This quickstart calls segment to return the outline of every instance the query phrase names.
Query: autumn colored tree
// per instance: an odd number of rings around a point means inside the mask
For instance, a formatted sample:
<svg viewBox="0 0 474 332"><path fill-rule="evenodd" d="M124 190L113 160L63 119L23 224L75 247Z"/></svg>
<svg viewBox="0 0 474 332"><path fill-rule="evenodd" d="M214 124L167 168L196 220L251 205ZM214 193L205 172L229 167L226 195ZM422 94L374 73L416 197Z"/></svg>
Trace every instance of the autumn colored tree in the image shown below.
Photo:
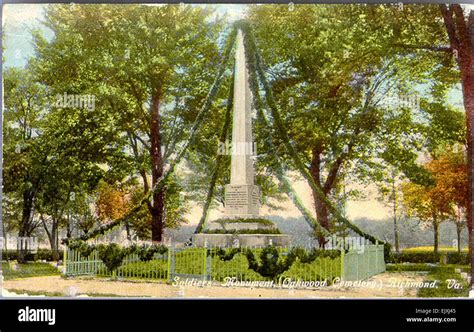
<svg viewBox="0 0 474 332"><path fill-rule="evenodd" d="M99 218L102 222L105 222L122 217L127 211L129 203L126 197L126 192L111 185L105 182L101 182L98 187L98 197L96 203L96 211Z"/></svg>
<svg viewBox="0 0 474 332"><path fill-rule="evenodd" d="M463 153L448 152L435 159L429 161L425 163L425 167L432 175L435 181L435 185L427 186L410 182L402 184L403 202L407 216L417 218L422 222L428 224L433 228L434 234L434 252L438 254L439 244L439 227L442 222L458 218L459 208L465 207L467 203L467 167Z"/></svg>
<svg viewBox="0 0 474 332"><path fill-rule="evenodd" d="M449 152L442 155L437 159L429 163L429 169L434 175L436 179L436 186L439 199L443 199L450 203L450 207L448 217L456 226L458 251L461 251L461 234L466 224L466 213L469 199L468 192L468 167L464 152Z"/></svg>

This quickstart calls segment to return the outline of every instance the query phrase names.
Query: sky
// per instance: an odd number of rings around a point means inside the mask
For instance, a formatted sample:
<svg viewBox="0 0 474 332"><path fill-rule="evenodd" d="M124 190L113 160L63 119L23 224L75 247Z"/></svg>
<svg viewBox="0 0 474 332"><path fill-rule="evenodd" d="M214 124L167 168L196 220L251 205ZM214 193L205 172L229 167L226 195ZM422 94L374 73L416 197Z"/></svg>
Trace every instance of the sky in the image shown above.
<svg viewBox="0 0 474 332"><path fill-rule="evenodd" d="M5 43L5 67L16 66L25 66L27 62L28 57L32 56L34 52L30 30L33 28L38 28L44 32L46 38L51 37L51 32L42 26L41 22L43 18L43 11L47 4L7 4L3 6L2 28L6 36ZM216 15L222 16L226 15L229 22L237 20L244 16L246 5L232 4L234 5L212 5L216 10Z"/></svg>
<svg viewBox="0 0 474 332"><path fill-rule="evenodd" d="M28 57L32 56L34 52L32 44L32 39L30 31L31 28L39 28L44 31L46 38L51 37L51 33L41 26L41 22L43 15L43 10L47 4L7 4L3 6L3 14L2 25L5 36L6 34L5 45L5 55L6 61L3 66L23 66L26 64ZM243 18L247 5L237 4L226 5L222 4L217 4L212 6L216 9L216 13L220 16L227 15L227 19L231 22ZM474 9L474 4L463 5L465 9Z"/></svg>
<svg viewBox="0 0 474 332"><path fill-rule="evenodd" d="M32 41L32 37L30 32L32 28L38 28L42 30L46 38L51 38L53 34L41 25L45 4L8 4L3 6L3 16L2 25L5 36L6 34L4 56L6 60L4 67L19 66L25 66L29 57L33 56L34 52ZM368 216L374 219L382 219L390 217L390 211L388 207L376 200L374 194L372 198L364 201L352 201L348 203L347 213L349 218L353 219ZM216 15L221 16L225 14L230 22L240 19L244 16L246 5L213 5L216 10ZM297 191L301 196L307 207L313 206L309 188L304 182L301 181L294 184ZM299 214L289 201L285 206L286 212L279 213L279 215L286 214L289 216ZM465 9L474 9L474 5L466 5ZM373 188L368 188L368 190L374 192ZM458 96L453 97L459 100ZM449 99L453 99L451 95Z"/></svg>

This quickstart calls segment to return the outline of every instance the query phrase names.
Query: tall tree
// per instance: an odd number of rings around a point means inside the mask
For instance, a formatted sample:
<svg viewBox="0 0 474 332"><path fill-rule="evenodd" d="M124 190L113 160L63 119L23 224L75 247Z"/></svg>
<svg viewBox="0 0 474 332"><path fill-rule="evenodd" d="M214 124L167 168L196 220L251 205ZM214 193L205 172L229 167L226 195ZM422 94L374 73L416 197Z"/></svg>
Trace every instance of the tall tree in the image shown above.
<svg viewBox="0 0 474 332"><path fill-rule="evenodd" d="M42 180L41 175L42 169L41 164L45 156L39 152L43 150L38 142L38 137L41 131L42 121L42 112L47 102L44 86L36 82L34 77L28 69L9 68L4 73L4 88L5 92L3 132L4 136L4 162L3 173L4 193L12 198L17 198L21 203L21 215L18 225L18 238L33 236L33 232L39 225L38 221L34 219L36 201ZM20 247L18 257L21 263L24 259L24 250Z"/></svg>
<svg viewBox="0 0 474 332"><path fill-rule="evenodd" d="M473 230L474 210L474 10L466 11L458 4L440 5L440 8L452 51L460 70L463 94L464 106L466 114L467 134L468 175L468 191L469 203L467 206L467 221L469 233L469 249L471 260L471 276L474 276L474 234ZM474 278L471 277L471 287L474 288Z"/></svg>
<svg viewBox="0 0 474 332"><path fill-rule="evenodd" d="M416 163L419 140L414 108L409 105L397 107L386 107L381 103L384 94L407 95L415 91L409 89L409 82L413 82L429 70L429 66L421 61L416 61L417 74L409 75L413 65L393 52L388 52L389 42L372 22L378 15L372 8L356 6L295 6L293 11L282 11L280 6L253 6L249 12L257 40L278 107L283 110L289 134L297 151L302 157L314 181L324 195L334 198L343 175L348 179L366 182L375 177L380 177L384 166L383 160L401 170L410 178L416 178L420 181L429 181L428 176ZM318 224L331 231L333 220L324 201L317 193L313 192L314 205ZM275 153L284 156L283 143L275 141ZM319 241L322 246L326 240L320 234Z"/></svg>
<svg viewBox="0 0 474 332"><path fill-rule="evenodd" d="M164 173L166 166L186 132L186 126L197 114L198 106L206 95L214 74L214 68L219 58L217 41L220 24L209 19L211 12L207 9L188 6L169 5L159 6L119 5L82 5L78 6L53 6L48 9L46 24L56 35L50 43L38 35L36 41L42 77L46 84L53 86L57 92L80 93L90 91L96 96L98 103L111 114L114 128L127 138L130 153L134 160L134 170L130 175L140 177L145 195L160 180ZM153 241L161 241L167 217L172 215L178 205L171 202L166 208L167 185L161 190L153 193L152 198L147 204L151 220L151 236ZM54 73L64 72L65 76L58 78ZM170 195L176 199L180 196ZM92 79L99 77L100 81Z"/></svg>

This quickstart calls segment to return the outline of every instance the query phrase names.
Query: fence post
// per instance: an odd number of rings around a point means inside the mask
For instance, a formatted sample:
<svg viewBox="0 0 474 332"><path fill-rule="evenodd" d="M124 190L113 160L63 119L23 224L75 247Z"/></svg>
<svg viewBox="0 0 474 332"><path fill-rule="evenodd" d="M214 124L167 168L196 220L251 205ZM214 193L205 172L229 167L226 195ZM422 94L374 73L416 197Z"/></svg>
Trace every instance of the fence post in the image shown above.
<svg viewBox="0 0 474 332"><path fill-rule="evenodd" d="M371 263L370 259L371 249L372 249L371 246L369 246L367 252L365 252L363 253L367 256L366 271L364 275L364 279L370 277L372 273L370 262Z"/></svg>
<svg viewBox="0 0 474 332"><path fill-rule="evenodd" d="M204 280L207 280L207 245L205 245L203 251L203 276Z"/></svg>
<svg viewBox="0 0 474 332"><path fill-rule="evenodd" d="M171 279L170 281L171 275L171 261L172 251L172 247L171 245L168 249L168 261L167 278L166 278L170 283Z"/></svg>
<svg viewBox="0 0 474 332"><path fill-rule="evenodd" d="M379 273L378 265L379 255L379 250L378 239L376 242L375 259L375 273Z"/></svg>
<svg viewBox="0 0 474 332"><path fill-rule="evenodd" d="M68 249L66 245L64 246L63 255L63 261L64 269L63 271L64 275L67 275L67 251Z"/></svg>
<svg viewBox="0 0 474 332"><path fill-rule="evenodd" d="M359 280L359 255L356 254L355 256L357 259L356 269L356 273L357 279L355 280Z"/></svg>
<svg viewBox="0 0 474 332"><path fill-rule="evenodd" d="M346 278L344 269L345 267L344 262L345 256L345 252L344 248L341 248L341 253L340 257L341 263L340 261L341 270L340 274L341 280L345 280L345 278Z"/></svg>

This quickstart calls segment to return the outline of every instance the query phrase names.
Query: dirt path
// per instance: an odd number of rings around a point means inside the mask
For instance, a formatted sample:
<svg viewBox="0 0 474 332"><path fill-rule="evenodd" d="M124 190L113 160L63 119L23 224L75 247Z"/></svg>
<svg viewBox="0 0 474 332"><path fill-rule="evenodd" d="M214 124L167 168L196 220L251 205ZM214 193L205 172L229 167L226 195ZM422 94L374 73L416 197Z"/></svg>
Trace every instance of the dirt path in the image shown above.
<svg viewBox="0 0 474 332"><path fill-rule="evenodd" d="M260 288L240 287L206 286L202 287L194 286L174 286L169 284L153 282L114 281L107 280L78 278L74 279L65 279L58 276L39 277L4 281L3 287L10 291L28 291L37 294L41 292L65 294L63 296L72 296L82 294L108 295L113 294L117 296L130 297L186 298L362 298L385 297L416 297L417 289L413 288L404 288L394 287L392 282L419 282L423 280L422 276L406 272L404 273L383 273L367 280L367 285L337 287L333 286L316 289Z"/></svg>

